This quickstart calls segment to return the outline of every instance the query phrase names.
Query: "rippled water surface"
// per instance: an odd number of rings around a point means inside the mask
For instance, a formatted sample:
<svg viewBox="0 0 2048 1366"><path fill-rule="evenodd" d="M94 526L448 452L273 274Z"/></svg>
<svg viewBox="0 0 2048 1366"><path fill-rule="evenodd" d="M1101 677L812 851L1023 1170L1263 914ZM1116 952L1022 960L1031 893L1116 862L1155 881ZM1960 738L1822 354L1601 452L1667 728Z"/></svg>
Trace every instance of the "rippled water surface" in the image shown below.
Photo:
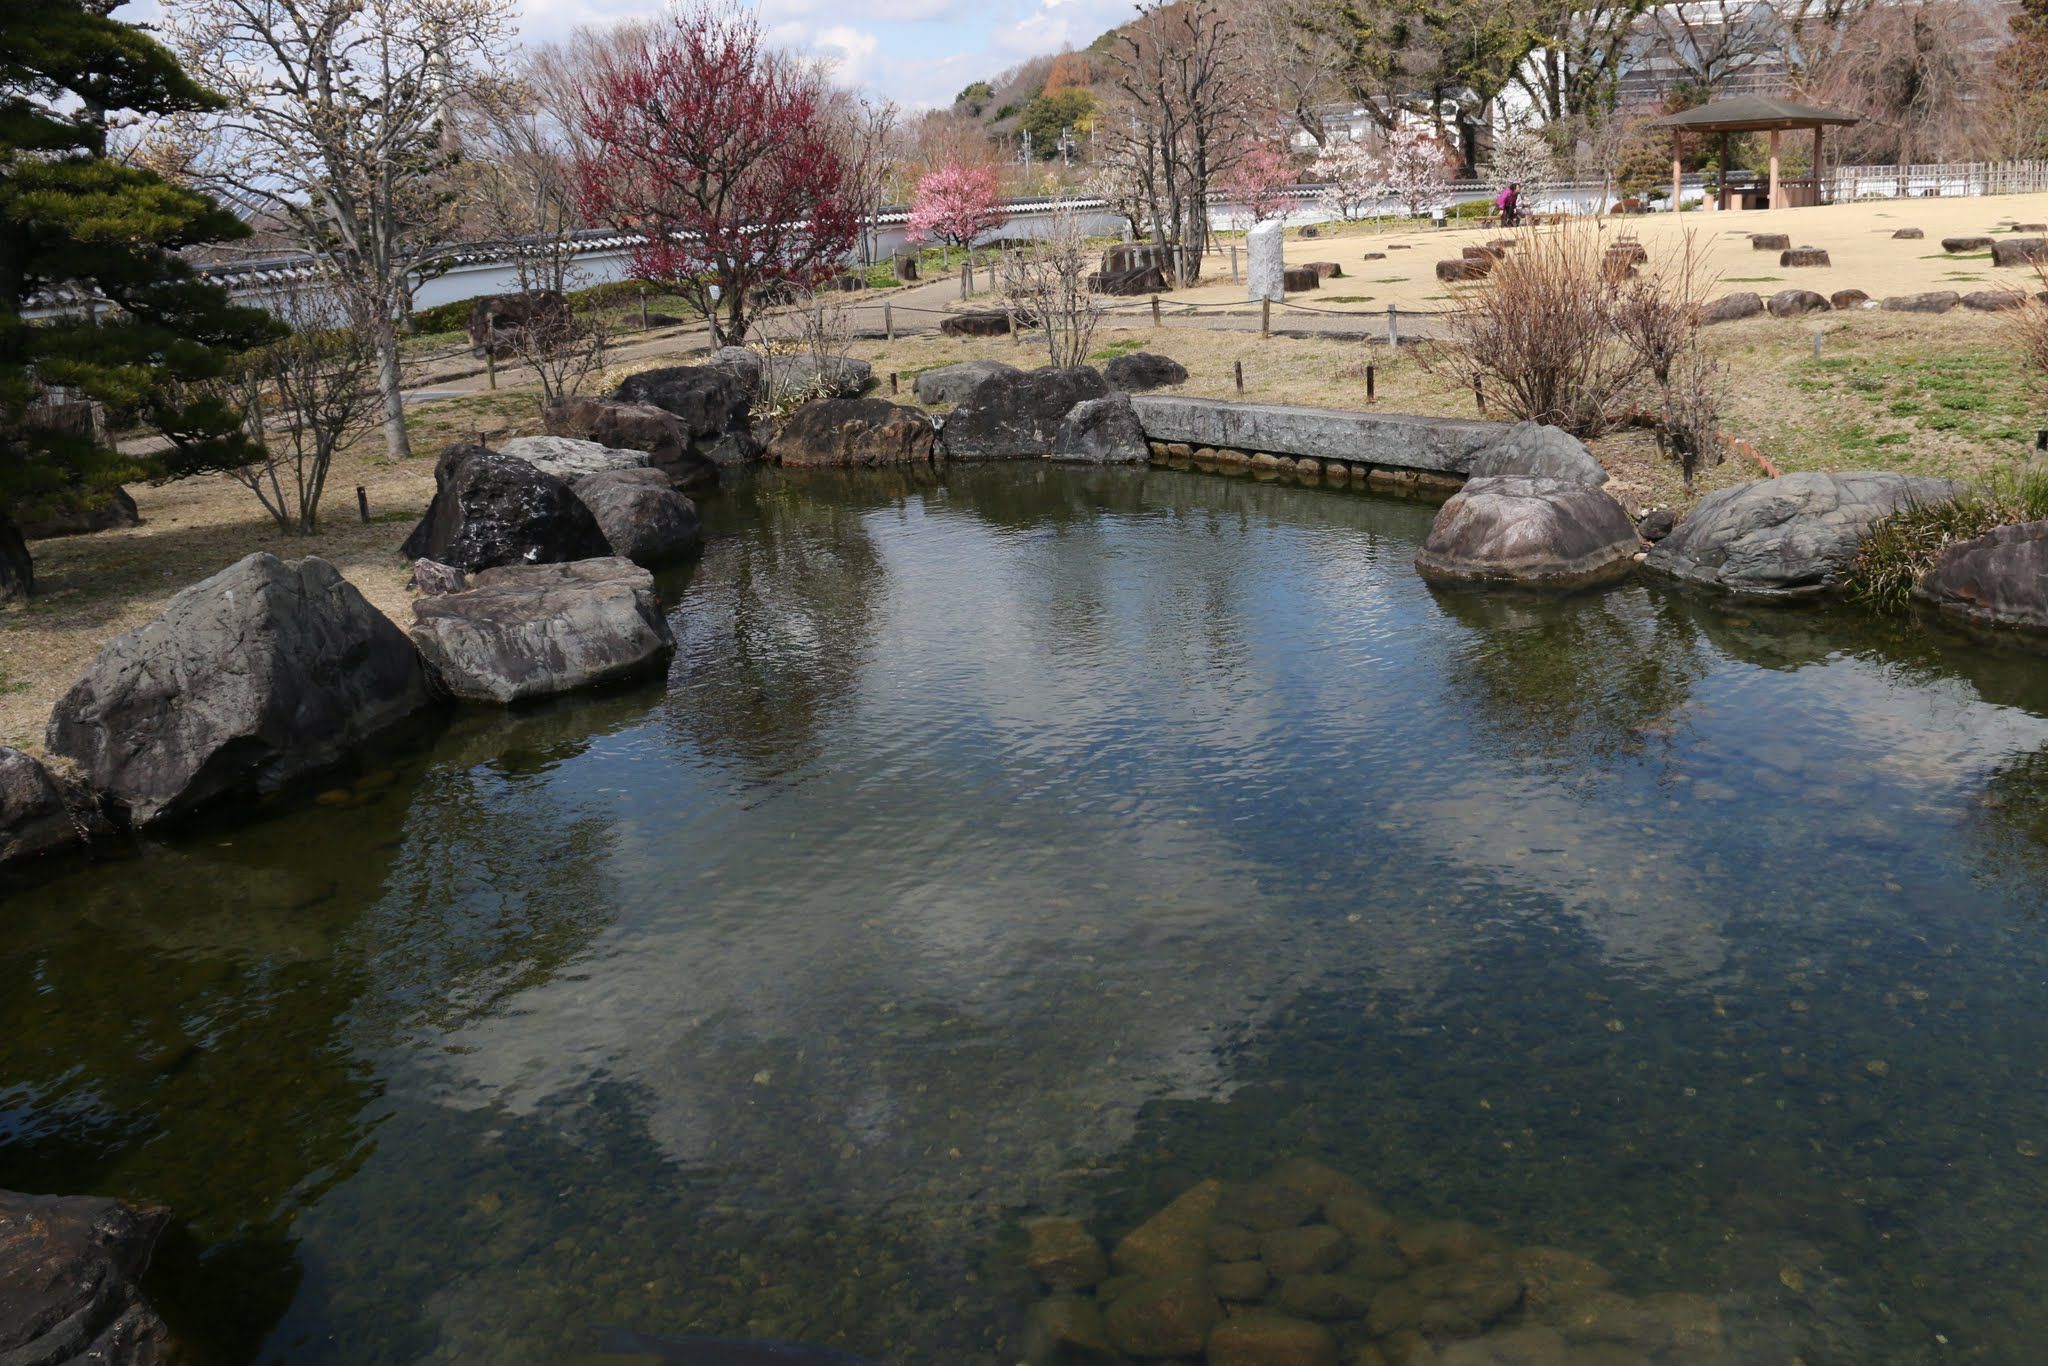
<svg viewBox="0 0 2048 1366"><path fill-rule="evenodd" d="M1563 602L1431 593L1409 568L1429 507L1188 473L1027 469L799 481L765 478L710 505L711 550L673 589L680 651L666 685L507 715L474 712L256 822L217 822L0 902L0 1186L160 1200L186 1220L156 1289L185 1332L222 1360L543 1362L590 1349L600 1326L799 1337L909 1363L1012 1362L1029 1290L1014 1229L1026 1213L1075 1212L1114 1236L1192 1180L1308 1152L1367 1179L1395 1209L1463 1218L1600 1257L1631 1287L1711 1293L1743 1361L2034 1360L2048 1335L2047 1146L2048 681L2040 664L1834 613L1742 610L1638 586Z"/></svg>

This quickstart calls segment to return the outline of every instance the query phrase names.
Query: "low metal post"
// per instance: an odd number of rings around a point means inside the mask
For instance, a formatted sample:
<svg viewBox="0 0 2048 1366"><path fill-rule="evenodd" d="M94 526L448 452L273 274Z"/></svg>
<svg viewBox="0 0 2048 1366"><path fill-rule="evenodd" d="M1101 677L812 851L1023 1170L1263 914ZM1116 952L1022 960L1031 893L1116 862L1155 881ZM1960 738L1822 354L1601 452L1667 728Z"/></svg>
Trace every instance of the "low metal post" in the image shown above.
<svg viewBox="0 0 2048 1366"><path fill-rule="evenodd" d="M893 396L899 393L899 372L891 371L889 378L890 392Z"/></svg>
<svg viewBox="0 0 2048 1366"><path fill-rule="evenodd" d="M1390 304L1387 309L1388 343L1391 352L1398 347L1399 340L1398 310L1396 305Z"/></svg>
<svg viewBox="0 0 2048 1366"><path fill-rule="evenodd" d="M1153 328L1158 329L1161 325L1161 314L1160 301L1157 295L1153 295L1150 302Z"/></svg>
<svg viewBox="0 0 2048 1366"><path fill-rule="evenodd" d="M1821 330L1817 329L1813 332L1812 339L1813 356L1818 359L1822 355L1823 335Z"/></svg>
<svg viewBox="0 0 2048 1366"><path fill-rule="evenodd" d="M1234 283L1240 283L1240 275L1238 253L1238 247L1233 243L1229 248L1232 279Z"/></svg>
<svg viewBox="0 0 2048 1366"><path fill-rule="evenodd" d="M1241 360L1236 362L1234 366L1236 391L1241 396L1244 391L1244 381L1243 364Z"/></svg>
<svg viewBox="0 0 2048 1366"><path fill-rule="evenodd" d="M366 489L364 486L358 485L355 490L361 522L366 525L370 523L371 519Z"/></svg>
<svg viewBox="0 0 2048 1366"><path fill-rule="evenodd" d="M1483 374L1475 372L1472 383L1478 412L1483 416L1486 411L1486 403L1483 385Z"/></svg>
<svg viewBox="0 0 2048 1366"><path fill-rule="evenodd" d="M1366 399L1369 405L1376 400L1376 378L1375 365L1368 361L1365 372L1366 390Z"/></svg>
<svg viewBox="0 0 2048 1366"><path fill-rule="evenodd" d="M485 357L488 386L491 390L497 390L497 383L494 340L487 340Z"/></svg>
<svg viewBox="0 0 2048 1366"><path fill-rule="evenodd" d="M638 296L640 320L640 324L643 331L649 330L650 326L646 292L644 288L638 291Z"/></svg>
<svg viewBox="0 0 2048 1366"><path fill-rule="evenodd" d="M884 308L885 340L894 341L893 312L893 306L885 301Z"/></svg>
<svg viewBox="0 0 2048 1366"><path fill-rule="evenodd" d="M1270 324L1271 302L1270 298L1261 299L1261 339L1270 337Z"/></svg>

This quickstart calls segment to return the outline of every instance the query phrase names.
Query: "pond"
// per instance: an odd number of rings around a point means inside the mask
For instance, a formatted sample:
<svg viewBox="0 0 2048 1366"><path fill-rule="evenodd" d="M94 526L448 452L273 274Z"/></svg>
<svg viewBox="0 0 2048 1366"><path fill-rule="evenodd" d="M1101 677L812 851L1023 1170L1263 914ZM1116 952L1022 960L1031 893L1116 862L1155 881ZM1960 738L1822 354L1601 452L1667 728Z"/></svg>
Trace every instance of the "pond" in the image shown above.
<svg viewBox="0 0 2048 1366"><path fill-rule="evenodd" d="M2026 657L1958 649L1845 610L1755 611L1638 585L1564 601L1432 592L1410 568L1429 506L1189 472L1025 468L752 481L708 505L708 554L670 588L680 649L666 684L509 714L471 712L257 818L192 827L121 858L6 893L0 920L0 1187L157 1200L185 1221L153 1288L180 1331L220 1362L547 1362L591 1351L605 1326L824 1342L894 1363L1012 1363L1032 1294L1018 1221L1074 1213L1113 1238L1194 1181L1308 1154L1366 1180L1393 1209L1464 1220L1599 1258L1631 1289L1712 1295L1739 1361L2026 1360L2048 1330L2048 1008L2048 672Z"/></svg>

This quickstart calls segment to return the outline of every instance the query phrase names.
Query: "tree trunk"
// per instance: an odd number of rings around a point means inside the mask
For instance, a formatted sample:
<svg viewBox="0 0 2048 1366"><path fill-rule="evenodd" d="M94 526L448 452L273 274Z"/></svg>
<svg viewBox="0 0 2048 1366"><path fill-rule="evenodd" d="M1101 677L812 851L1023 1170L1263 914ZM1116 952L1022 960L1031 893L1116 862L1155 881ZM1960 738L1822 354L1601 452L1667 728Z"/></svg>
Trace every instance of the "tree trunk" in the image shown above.
<svg viewBox="0 0 2048 1366"><path fill-rule="evenodd" d="M394 459L408 459L412 453L406 425L403 399L401 362L397 332L393 321L387 317L379 319L377 344L379 383L385 408L384 429L388 455Z"/></svg>

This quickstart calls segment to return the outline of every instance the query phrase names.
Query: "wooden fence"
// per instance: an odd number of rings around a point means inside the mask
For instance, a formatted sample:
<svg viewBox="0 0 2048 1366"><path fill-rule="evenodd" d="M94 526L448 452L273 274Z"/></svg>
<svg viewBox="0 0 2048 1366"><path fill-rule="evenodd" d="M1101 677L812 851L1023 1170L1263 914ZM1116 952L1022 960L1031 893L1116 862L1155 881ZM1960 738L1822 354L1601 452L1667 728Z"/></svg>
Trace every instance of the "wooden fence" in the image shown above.
<svg viewBox="0 0 2048 1366"><path fill-rule="evenodd" d="M1889 166L1838 166L1829 169L1828 177L1830 202L1843 203L1863 199L1889 199L1931 197L1964 197L2028 193L2048 191L2048 161L2028 160Z"/></svg>

